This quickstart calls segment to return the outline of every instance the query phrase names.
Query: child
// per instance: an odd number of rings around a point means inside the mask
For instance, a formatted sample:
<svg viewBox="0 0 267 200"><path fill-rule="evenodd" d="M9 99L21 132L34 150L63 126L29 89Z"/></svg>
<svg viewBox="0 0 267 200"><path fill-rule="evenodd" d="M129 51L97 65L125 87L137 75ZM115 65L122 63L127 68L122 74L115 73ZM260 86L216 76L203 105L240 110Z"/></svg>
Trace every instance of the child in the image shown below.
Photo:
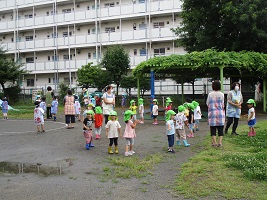
<svg viewBox="0 0 267 200"><path fill-rule="evenodd" d="M194 119L195 123L194 124L194 129L197 131L199 131L199 122L201 118L202 114L201 115L201 110L198 102L194 101L192 101L192 103L194 106Z"/></svg>
<svg viewBox="0 0 267 200"><path fill-rule="evenodd" d="M53 120L54 121L56 121L57 118L56 115L58 111L58 101L56 96L54 96L52 101L51 108L51 112Z"/></svg>
<svg viewBox="0 0 267 200"><path fill-rule="evenodd" d="M103 123L103 119L102 110L100 106L97 106L95 109L95 117L94 115L95 123L95 135L96 133L95 139L97 139L95 140L100 139L102 125Z"/></svg>
<svg viewBox="0 0 267 200"><path fill-rule="evenodd" d="M44 111L40 106L40 101L35 101L35 103L34 103L36 106L34 110L34 120L37 127L38 132L40 132L42 130L42 132L45 132L44 127ZM41 126L41 130L40 129Z"/></svg>
<svg viewBox="0 0 267 200"><path fill-rule="evenodd" d="M129 111L130 109L133 113L133 120L136 121L137 117L136 119L137 110L137 106L135 105L135 101L133 100L131 100L130 103Z"/></svg>
<svg viewBox="0 0 267 200"><path fill-rule="evenodd" d="M93 110L93 108L92 104L91 104L87 105L87 106L83 113L82 117L82 121L85 121L83 120L87 117L87 113L86 112L90 110L94 111Z"/></svg>
<svg viewBox="0 0 267 200"><path fill-rule="evenodd" d="M126 105L126 99L125 95L122 95L121 106L123 111L122 114L124 114L124 110Z"/></svg>
<svg viewBox="0 0 267 200"><path fill-rule="evenodd" d="M93 110L90 110L86 111L87 116L83 121L83 132L86 142L85 148L88 150L90 150L90 147L94 147L94 145L92 143L92 125L94 120L93 118L94 114Z"/></svg>
<svg viewBox="0 0 267 200"><path fill-rule="evenodd" d="M117 112L115 111L111 111L109 116L109 120L106 125L105 127L106 129L106 135L109 139L110 141L108 149L108 153L111 154L113 154L112 148L113 142L115 145L115 153L118 154L118 139L119 135L122 136L121 133L120 129L121 127L120 123L117 120Z"/></svg>
<svg viewBox="0 0 267 200"><path fill-rule="evenodd" d="M7 121L8 117L7 119L8 107L9 106L8 103L7 99L5 96L2 100L2 104L1 104L3 116L5 120L6 119Z"/></svg>
<svg viewBox="0 0 267 200"><path fill-rule="evenodd" d="M173 120L176 113L172 110L168 110L170 111L167 111L165 121L166 119L166 132L168 139L168 152L173 153L175 153L174 148L173 150L174 142L174 137L175 131L174 126L174 122Z"/></svg>
<svg viewBox="0 0 267 200"><path fill-rule="evenodd" d="M144 103L142 98L139 98L138 102L139 106L139 111L140 117L141 119L140 124L144 124Z"/></svg>
<svg viewBox="0 0 267 200"><path fill-rule="evenodd" d="M165 115L168 110L172 110L172 101L168 96L166 99L166 100Z"/></svg>
<svg viewBox="0 0 267 200"><path fill-rule="evenodd" d="M126 140L125 155L126 156L132 155L136 152L133 151L134 140L134 137L136 137L135 129L138 122L136 121L133 122L132 120L133 118L133 112L131 110L127 110L124 115L124 120L126 124L125 131L123 136Z"/></svg>
<svg viewBox="0 0 267 200"><path fill-rule="evenodd" d="M153 99L153 106L151 114L152 114L154 120L153 125L157 125L158 123L157 119L158 115L158 107L157 102L158 104L157 99Z"/></svg>
<svg viewBox="0 0 267 200"><path fill-rule="evenodd" d="M182 137L185 148L186 147L188 147L191 145L187 143L185 130L184 127L185 125L188 126L188 122L186 117L184 113L185 109L186 108L182 105L181 104L178 108L178 112L174 118L175 122L176 136L177 145L179 146L181 145L180 140Z"/></svg>
<svg viewBox="0 0 267 200"><path fill-rule="evenodd" d="M74 102L75 109L75 113L77 119L78 117L78 121L81 121L80 117L81 107L78 96L76 95L74 95L75 103Z"/></svg>
<svg viewBox="0 0 267 200"><path fill-rule="evenodd" d="M100 99L99 94L95 94L96 107L97 106L101 106L101 97Z"/></svg>
<svg viewBox="0 0 267 200"><path fill-rule="evenodd" d="M40 109L41 107L44 111L45 114L47 110L45 109L47 109L46 102L45 103L46 98L44 97L40 98L38 98L35 100L40 102ZM46 118L44 115L44 120L46 120Z"/></svg>
<svg viewBox="0 0 267 200"><path fill-rule="evenodd" d="M89 100L88 96L84 96L83 99L85 108L87 108L88 104L89 104Z"/></svg>
<svg viewBox="0 0 267 200"><path fill-rule="evenodd" d="M194 105L192 103L188 103L187 106L188 106L189 114L188 118L189 130L190 132L187 136L187 137L192 138L194 138Z"/></svg>
<svg viewBox="0 0 267 200"><path fill-rule="evenodd" d="M247 102L247 105L249 109L248 112L248 116L247 123L248 121L249 131L248 136L256 136L256 134L254 126L256 124L255 111L254 107L256 107L256 104L254 100L253 99L249 99Z"/></svg>
<svg viewBox="0 0 267 200"><path fill-rule="evenodd" d="M96 101L94 97L95 96L91 96L92 95L89 96L90 98L91 103L95 109L96 106Z"/></svg>

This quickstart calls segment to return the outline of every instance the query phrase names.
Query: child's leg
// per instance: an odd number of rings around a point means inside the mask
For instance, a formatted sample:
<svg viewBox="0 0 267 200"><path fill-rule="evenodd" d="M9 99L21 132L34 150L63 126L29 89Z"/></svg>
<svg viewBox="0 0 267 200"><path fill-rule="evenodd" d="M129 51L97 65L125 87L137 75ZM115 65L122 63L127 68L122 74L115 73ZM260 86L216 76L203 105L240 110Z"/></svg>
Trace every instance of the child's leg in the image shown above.
<svg viewBox="0 0 267 200"><path fill-rule="evenodd" d="M41 128L44 133L44 124L41 124Z"/></svg>
<svg viewBox="0 0 267 200"><path fill-rule="evenodd" d="M40 125L37 125L37 129L39 133L40 131Z"/></svg>
<svg viewBox="0 0 267 200"><path fill-rule="evenodd" d="M129 138L125 138L126 140L125 152L125 156L128 156L129 154L129 148L130 142Z"/></svg>

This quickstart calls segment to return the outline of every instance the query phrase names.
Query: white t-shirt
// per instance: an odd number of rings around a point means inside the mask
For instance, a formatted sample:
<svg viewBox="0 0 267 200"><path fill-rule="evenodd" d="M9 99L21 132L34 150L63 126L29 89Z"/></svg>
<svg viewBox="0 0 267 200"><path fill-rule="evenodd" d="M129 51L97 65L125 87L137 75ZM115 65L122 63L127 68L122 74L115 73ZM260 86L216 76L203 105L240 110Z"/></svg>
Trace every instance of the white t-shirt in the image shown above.
<svg viewBox="0 0 267 200"><path fill-rule="evenodd" d="M194 110L194 119L201 119L201 111L200 106L197 106Z"/></svg>
<svg viewBox="0 0 267 200"><path fill-rule="evenodd" d="M106 128L108 128L108 138L114 138L119 137L118 130L118 128L121 128L121 126L119 122L117 121L113 121L109 120L105 127Z"/></svg>
<svg viewBox="0 0 267 200"><path fill-rule="evenodd" d="M154 115L158 115L158 105L153 105L152 114Z"/></svg>
<svg viewBox="0 0 267 200"><path fill-rule="evenodd" d="M183 130L184 128L185 123L183 122L187 121L187 118L184 113L177 113L175 117L174 116L175 123L176 121L175 125L175 129L178 129Z"/></svg>
<svg viewBox="0 0 267 200"><path fill-rule="evenodd" d="M251 119L250 120L256 119L255 118L255 111L254 107L251 107L248 111L248 118L250 116L253 111L253 115Z"/></svg>

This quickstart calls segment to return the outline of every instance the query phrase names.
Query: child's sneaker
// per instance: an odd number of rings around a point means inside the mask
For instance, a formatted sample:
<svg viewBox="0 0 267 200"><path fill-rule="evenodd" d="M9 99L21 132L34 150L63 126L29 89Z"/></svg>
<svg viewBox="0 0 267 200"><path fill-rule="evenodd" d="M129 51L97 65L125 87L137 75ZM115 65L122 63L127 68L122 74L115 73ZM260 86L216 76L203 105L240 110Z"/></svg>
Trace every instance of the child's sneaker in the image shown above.
<svg viewBox="0 0 267 200"><path fill-rule="evenodd" d="M124 154L126 157L130 155L129 154L128 152L124 152L126 153Z"/></svg>
<svg viewBox="0 0 267 200"><path fill-rule="evenodd" d="M132 151L129 152L132 154L132 155L136 153L132 150Z"/></svg>
<svg viewBox="0 0 267 200"><path fill-rule="evenodd" d="M190 138L191 138L191 134L188 134L187 137Z"/></svg>
<svg viewBox="0 0 267 200"><path fill-rule="evenodd" d="M130 150L128 153L129 156L132 156L133 154Z"/></svg>

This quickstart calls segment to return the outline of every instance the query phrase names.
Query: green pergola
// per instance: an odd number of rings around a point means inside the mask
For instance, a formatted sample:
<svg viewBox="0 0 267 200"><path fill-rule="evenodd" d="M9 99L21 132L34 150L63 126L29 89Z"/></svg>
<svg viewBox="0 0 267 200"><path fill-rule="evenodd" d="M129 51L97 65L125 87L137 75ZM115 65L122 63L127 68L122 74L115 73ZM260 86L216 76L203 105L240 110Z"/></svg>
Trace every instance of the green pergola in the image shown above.
<svg viewBox="0 0 267 200"><path fill-rule="evenodd" d="M174 54L169 56L163 56L155 57L141 63L133 70L133 74L137 77L138 81L138 99L140 95L139 79L143 77L145 74L149 74L153 72L159 76L173 78L180 80L183 86L183 80L190 78L205 77L220 77L221 84L223 85L224 77L230 78L237 77L241 79L248 78L259 79L263 79L263 111L266 112L266 102L267 58L267 54L252 52L243 51L241 52L219 52L213 49L209 49L204 51L198 52L194 52L183 55L178 55Z"/></svg>

